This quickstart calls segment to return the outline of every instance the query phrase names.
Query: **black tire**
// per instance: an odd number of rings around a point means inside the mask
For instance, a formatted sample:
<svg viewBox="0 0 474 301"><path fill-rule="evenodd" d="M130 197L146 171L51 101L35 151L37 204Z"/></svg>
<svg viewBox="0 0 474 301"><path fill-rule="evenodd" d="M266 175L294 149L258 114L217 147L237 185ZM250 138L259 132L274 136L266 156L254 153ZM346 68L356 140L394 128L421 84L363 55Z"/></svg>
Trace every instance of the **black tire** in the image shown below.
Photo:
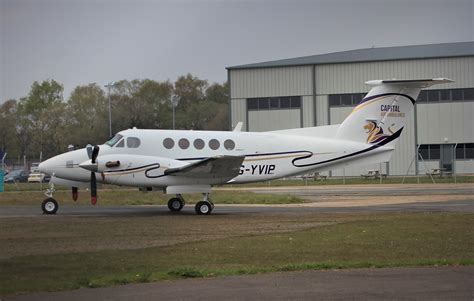
<svg viewBox="0 0 474 301"><path fill-rule="evenodd" d="M168 202L168 207L170 211L177 212L181 211L184 206L184 202L179 198L177 197L173 197L175 198L171 198Z"/></svg>
<svg viewBox="0 0 474 301"><path fill-rule="evenodd" d="M201 215L207 215L211 214L213 207L210 202L206 201L199 201L195 206L195 208L196 214Z"/></svg>
<svg viewBox="0 0 474 301"><path fill-rule="evenodd" d="M42 207L41 205L44 214L56 214L57 211L59 206L57 202L57 201L52 198L46 198L42 203Z"/></svg>

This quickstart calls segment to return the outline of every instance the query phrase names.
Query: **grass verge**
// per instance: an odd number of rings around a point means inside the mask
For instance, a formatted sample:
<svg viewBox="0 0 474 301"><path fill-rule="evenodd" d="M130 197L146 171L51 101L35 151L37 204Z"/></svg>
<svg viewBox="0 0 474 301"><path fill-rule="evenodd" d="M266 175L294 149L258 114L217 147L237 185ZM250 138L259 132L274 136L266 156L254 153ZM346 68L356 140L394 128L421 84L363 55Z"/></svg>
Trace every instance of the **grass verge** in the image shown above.
<svg viewBox="0 0 474 301"><path fill-rule="evenodd" d="M5 295L26 292L63 290L84 287L94 287L194 277L208 277L313 269L365 268L446 265L474 265L474 215L461 213L398 213L394 214L360 215L348 221L344 215L330 217L335 222L341 219L340 223L284 233L258 235L254 234L204 241L180 243L166 246L129 250L106 250L95 252L25 256L0 260L0 294ZM200 231L220 231L207 224Z"/></svg>

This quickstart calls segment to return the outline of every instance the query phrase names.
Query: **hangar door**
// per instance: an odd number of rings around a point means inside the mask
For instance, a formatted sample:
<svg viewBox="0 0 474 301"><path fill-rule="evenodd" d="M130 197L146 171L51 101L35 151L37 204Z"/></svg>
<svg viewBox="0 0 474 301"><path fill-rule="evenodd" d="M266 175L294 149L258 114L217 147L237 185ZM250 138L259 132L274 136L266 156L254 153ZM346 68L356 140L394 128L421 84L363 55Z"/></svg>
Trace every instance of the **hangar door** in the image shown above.
<svg viewBox="0 0 474 301"><path fill-rule="evenodd" d="M247 98L247 111L248 131L267 131L283 129L298 128L302 127L301 96L286 96L283 97Z"/></svg>

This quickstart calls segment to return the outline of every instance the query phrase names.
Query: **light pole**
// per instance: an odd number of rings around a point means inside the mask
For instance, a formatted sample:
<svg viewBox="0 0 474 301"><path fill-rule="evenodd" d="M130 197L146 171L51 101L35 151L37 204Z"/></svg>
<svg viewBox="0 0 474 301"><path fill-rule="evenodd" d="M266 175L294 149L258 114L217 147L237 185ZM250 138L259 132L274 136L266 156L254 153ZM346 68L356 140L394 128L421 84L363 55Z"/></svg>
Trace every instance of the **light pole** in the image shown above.
<svg viewBox="0 0 474 301"><path fill-rule="evenodd" d="M107 84L104 87L108 88L108 110L109 128L109 137L112 137L112 128L111 111L111 98L110 89L115 86L116 83L115 82L111 82Z"/></svg>
<svg viewBox="0 0 474 301"><path fill-rule="evenodd" d="M175 94L171 95L172 115L173 130L175 130L175 109L179 101L179 96Z"/></svg>

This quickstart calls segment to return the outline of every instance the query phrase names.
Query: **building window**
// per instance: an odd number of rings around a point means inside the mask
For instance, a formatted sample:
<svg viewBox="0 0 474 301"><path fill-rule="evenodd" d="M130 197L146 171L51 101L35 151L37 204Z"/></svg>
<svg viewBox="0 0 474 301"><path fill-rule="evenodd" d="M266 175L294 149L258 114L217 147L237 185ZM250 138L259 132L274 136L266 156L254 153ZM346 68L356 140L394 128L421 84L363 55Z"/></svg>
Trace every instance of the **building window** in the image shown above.
<svg viewBox="0 0 474 301"><path fill-rule="evenodd" d="M474 159L474 143L464 144L465 148L465 159Z"/></svg>
<svg viewBox="0 0 474 301"><path fill-rule="evenodd" d="M417 98L417 102L447 102L470 101L474 101L474 88L467 88L463 89L449 89L427 90L422 90Z"/></svg>
<svg viewBox="0 0 474 301"><path fill-rule="evenodd" d="M419 103L446 102L470 101L474 101L474 88L467 88L465 89L449 89L427 90L422 90L419 95L416 101ZM328 95L329 99L329 107L348 106L355 106L359 104L365 96L365 93L352 93L350 94L332 94Z"/></svg>
<svg viewBox="0 0 474 301"><path fill-rule="evenodd" d="M418 151L424 160L440 160L440 144L427 144L425 145L420 145ZM455 151L456 160L461 159L474 159L474 143L467 143L465 144L457 144Z"/></svg>
<svg viewBox="0 0 474 301"><path fill-rule="evenodd" d="M421 145L419 146L419 150L418 152L421 156L423 160L439 160L440 158L440 145L438 144L430 144L428 145Z"/></svg>
<svg viewBox="0 0 474 301"><path fill-rule="evenodd" d="M456 149L456 159L474 159L474 143L468 143L464 144L457 144Z"/></svg>
<svg viewBox="0 0 474 301"><path fill-rule="evenodd" d="M354 106L360 103L365 96L367 94L363 93L352 93L350 94L335 94L329 95L329 105L330 107L335 106Z"/></svg>
<svg viewBox="0 0 474 301"><path fill-rule="evenodd" d="M290 109L297 109L301 108L301 96L289 96L287 97L277 97L255 98L251 98L247 99L247 108L250 112L250 110L267 110Z"/></svg>

